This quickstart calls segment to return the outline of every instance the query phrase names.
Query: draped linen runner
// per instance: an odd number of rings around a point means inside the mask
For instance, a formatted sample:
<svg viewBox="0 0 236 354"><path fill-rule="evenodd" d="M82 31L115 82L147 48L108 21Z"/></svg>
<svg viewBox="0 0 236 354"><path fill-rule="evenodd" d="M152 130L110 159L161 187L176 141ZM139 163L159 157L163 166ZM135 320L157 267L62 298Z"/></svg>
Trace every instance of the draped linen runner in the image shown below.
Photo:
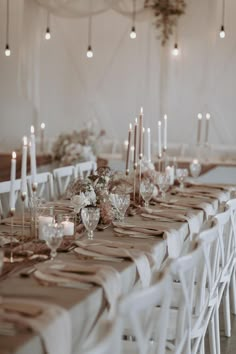
<svg viewBox="0 0 236 354"><path fill-rule="evenodd" d="M0 318L10 322L22 324L32 329L39 334L43 342L43 344L46 350L47 354L70 354L72 351L72 338L71 323L70 318L68 312L61 307L56 305L43 302L36 300L25 299L19 298L8 298L1 297L0 300L4 307L4 302L10 305L18 304L16 306L25 306L30 305L30 306L39 308L43 311L37 316L33 317L27 316L29 317L24 316L18 312L7 312L1 311Z"/></svg>

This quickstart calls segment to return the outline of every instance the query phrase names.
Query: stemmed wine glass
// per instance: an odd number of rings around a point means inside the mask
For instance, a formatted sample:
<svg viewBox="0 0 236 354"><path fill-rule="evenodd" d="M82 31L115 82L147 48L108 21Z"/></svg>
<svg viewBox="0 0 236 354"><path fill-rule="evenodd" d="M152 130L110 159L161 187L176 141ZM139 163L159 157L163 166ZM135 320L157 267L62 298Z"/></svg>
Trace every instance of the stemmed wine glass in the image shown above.
<svg viewBox="0 0 236 354"><path fill-rule="evenodd" d="M64 229L63 224L59 223L52 222L43 226L44 240L45 238L46 243L52 252L50 254L51 260L54 260L57 254L57 250L60 245L61 244L64 233Z"/></svg>
<svg viewBox="0 0 236 354"><path fill-rule="evenodd" d="M184 187L184 183L186 179L188 176L188 169L184 168L183 169L179 168L176 171L176 176L180 184L180 190L183 191Z"/></svg>
<svg viewBox="0 0 236 354"><path fill-rule="evenodd" d="M154 185L148 180L143 180L140 185L140 193L145 203L145 207L148 207L149 205L149 201L151 200L153 193L154 189Z"/></svg>
<svg viewBox="0 0 236 354"><path fill-rule="evenodd" d="M93 239L94 231L99 221L100 215L100 209L95 207L89 207L85 208L82 208L81 213L82 220L85 227L88 233L88 239L91 240Z"/></svg>
<svg viewBox="0 0 236 354"><path fill-rule="evenodd" d="M166 193L170 186L171 182L171 177L168 173L164 172L159 172L157 175L157 184L161 193L161 196L164 201L166 198Z"/></svg>
<svg viewBox="0 0 236 354"><path fill-rule="evenodd" d="M110 196L111 202L115 208L117 212L116 214L116 218L121 222L125 221L124 220L125 214L130 204L130 195L128 194L111 194Z"/></svg>

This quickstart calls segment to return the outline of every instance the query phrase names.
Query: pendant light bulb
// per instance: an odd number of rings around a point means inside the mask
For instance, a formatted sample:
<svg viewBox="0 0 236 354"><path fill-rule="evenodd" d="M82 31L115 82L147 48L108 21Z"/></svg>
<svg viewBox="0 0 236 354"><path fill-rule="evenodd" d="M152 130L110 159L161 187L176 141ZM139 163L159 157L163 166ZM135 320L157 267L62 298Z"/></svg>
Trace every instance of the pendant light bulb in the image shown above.
<svg viewBox="0 0 236 354"><path fill-rule="evenodd" d="M179 54L178 44L176 42L172 51L172 53L174 56L178 56Z"/></svg>
<svg viewBox="0 0 236 354"><path fill-rule="evenodd" d="M137 37L135 29L135 25L134 27L133 25L130 33L130 37L131 39L135 39Z"/></svg>
<svg viewBox="0 0 236 354"><path fill-rule="evenodd" d="M45 39L48 40L52 39L51 38L50 28L48 27L47 27L45 35Z"/></svg>
<svg viewBox="0 0 236 354"><path fill-rule="evenodd" d="M225 37L225 32L224 27L222 24L219 35L221 39L224 39Z"/></svg>
<svg viewBox="0 0 236 354"><path fill-rule="evenodd" d="M11 54L10 48L8 44L6 44L5 51L5 56L9 57Z"/></svg>
<svg viewBox="0 0 236 354"><path fill-rule="evenodd" d="M92 58L93 57L93 53L91 45L88 46L87 54L87 58Z"/></svg>

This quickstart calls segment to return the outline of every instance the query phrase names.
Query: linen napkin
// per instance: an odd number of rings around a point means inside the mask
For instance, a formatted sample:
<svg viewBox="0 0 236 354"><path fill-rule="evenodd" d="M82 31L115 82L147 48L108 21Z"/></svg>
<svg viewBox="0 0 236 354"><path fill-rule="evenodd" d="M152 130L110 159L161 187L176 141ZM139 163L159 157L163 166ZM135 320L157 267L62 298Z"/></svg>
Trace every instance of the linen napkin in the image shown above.
<svg viewBox="0 0 236 354"><path fill-rule="evenodd" d="M113 313L116 307L117 300L121 294L121 282L120 275L113 267L106 265L89 265L82 263L69 263L61 262L57 264L47 266L47 262L43 263L45 264L39 265L38 269L43 273L55 276L53 282L55 284L64 282L70 280L74 282L91 283L101 286L104 290L105 295L107 300L109 304L109 313ZM39 278L36 271L33 275L37 278Z"/></svg>
<svg viewBox="0 0 236 354"><path fill-rule="evenodd" d="M0 316L1 319L12 322L22 324L32 329L39 334L46 350L47 354L63 354L72 352L72 335L70 318L68 312L61 307L57 305L47 303L36 300L18 298L2 297L0 299L2 308L4 309L4 303L6 306L6 311L1 311ZM27 307L30 308L27 315Z"/></svg>
<svg viewBox="0 0 236 354"><path fill-rule="evenodd" d="M129 247L123 248L127 245L119 246L115 246L115 244L108 243L104 240L100 242L96 241L90 241L88 242L84 241L80 241L76 242L80 247L105 255L116 257L128 258L132 260L135 264L140 278L141 283L143 287L147 287L150 285L152 270L151 272L151 268L154 264L154 259L150 252L146 251L146 255L143 251Z"/></svg>

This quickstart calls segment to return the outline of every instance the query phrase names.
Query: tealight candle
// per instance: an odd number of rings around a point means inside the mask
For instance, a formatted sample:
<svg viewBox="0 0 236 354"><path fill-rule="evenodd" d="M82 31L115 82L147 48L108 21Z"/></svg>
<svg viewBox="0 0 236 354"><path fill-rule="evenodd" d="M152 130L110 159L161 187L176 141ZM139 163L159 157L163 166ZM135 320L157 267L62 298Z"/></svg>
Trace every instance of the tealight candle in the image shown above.
<svg viewBox="0 0 236 354"><path fill-rule="evenodd" d="M61 223L63 225L64 229L64 235L67 236L73 236L74 234L74 223L68 220L66 220Z"/></svg>

